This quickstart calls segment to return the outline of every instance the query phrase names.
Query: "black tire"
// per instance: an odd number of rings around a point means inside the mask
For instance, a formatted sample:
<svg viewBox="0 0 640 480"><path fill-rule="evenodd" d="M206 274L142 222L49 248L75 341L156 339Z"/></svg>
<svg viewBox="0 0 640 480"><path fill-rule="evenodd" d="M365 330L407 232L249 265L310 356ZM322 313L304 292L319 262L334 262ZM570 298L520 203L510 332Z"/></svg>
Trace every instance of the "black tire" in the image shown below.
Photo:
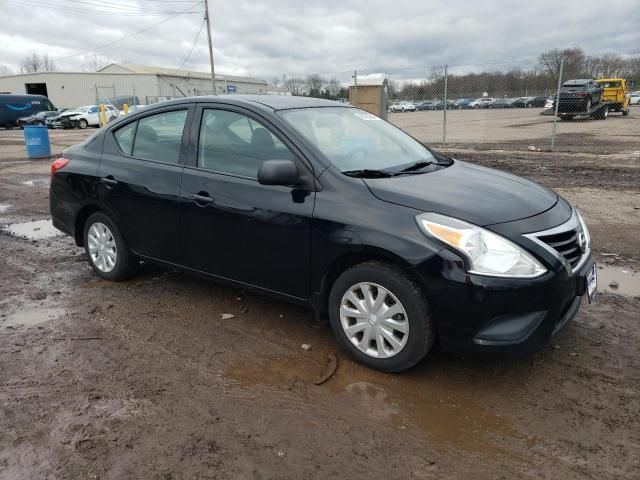
<svg viewBox="0 0 640 480"><path fill-rule="evenodd" d="M87 219L84 226L83 233L84 244L89 263L91 267L98 276L104 279L112 281L119 281L127 279L135 273L138 265L138 261L130 252L119 229L109 216L101 212L97 212L90 215ZM106 226L110 231L115 243L117 255L115 265L111 271L107 272L103 271L95 264L89 251L88 232L93 224L100 223Z"/></svg>
<svg viewBox="0 0 640 480"><path fill-rule="evenodd" d="M370 261L355 266L347 270L340 275L333 285L329 297L329 316L331 325L338 342L352 357L371 368L388 372L399 372L410 368L424 358L434 344L436 336L434 324L426 298L422 290L400 269L390 264L378 261ZM340 307L343 296L351 287L361 282L369 282L377 284L385 288L396 297L405 309L409 326L408 338L403 348L394 356L386 358L378 358L368 355L357 348L348 338L342 326L340 318Z"/></svg>
<svg viewBox="0 0 640 480"><path fill-rule="evenodd" d="M560 116L561 121L572 121L574 117L571 115L568 115L564 116Z"/></svg>
<svg viewBox="0 0 640 480"><path fill-rule="evenodd" d="M85 119L82 118L77 121L77 127L80 129L85 129L88 127L88 123L86 119Z"/></svg>
<svg viewBox="0 0 640 480"><path fill-rule="evenodd" d="M628 116L629 114L629 110L627 107L627 110L623 110L622 112L622 116Z"/></svg>

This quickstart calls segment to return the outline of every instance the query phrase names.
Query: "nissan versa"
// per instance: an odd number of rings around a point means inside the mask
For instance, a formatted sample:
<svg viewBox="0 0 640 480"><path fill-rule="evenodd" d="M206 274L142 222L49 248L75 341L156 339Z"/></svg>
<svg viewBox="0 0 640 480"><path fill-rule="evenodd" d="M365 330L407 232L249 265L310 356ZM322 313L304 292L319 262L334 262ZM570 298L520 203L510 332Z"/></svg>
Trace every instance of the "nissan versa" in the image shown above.
<svg viewBox="0 0 640 480"><path fill-rule="evenodd" d="M539 350L575 316L584 296L591 301L596 289L596 268L591 258L589 232L578 211L563 198L542 186L506 173L469 164L432 151L396 127L360 109L333 102L302 97L236 95L180 99L148 107L106 126L78 145L70 147L52 165L50 205L54 225L86 249L90 265L100 278L119 281L133 274L140 260L180 269L312 307L319 317L328 317L339 343L362 363L384 371L401 371L419 362L438 340L442 350L517 353Z"/></svg>

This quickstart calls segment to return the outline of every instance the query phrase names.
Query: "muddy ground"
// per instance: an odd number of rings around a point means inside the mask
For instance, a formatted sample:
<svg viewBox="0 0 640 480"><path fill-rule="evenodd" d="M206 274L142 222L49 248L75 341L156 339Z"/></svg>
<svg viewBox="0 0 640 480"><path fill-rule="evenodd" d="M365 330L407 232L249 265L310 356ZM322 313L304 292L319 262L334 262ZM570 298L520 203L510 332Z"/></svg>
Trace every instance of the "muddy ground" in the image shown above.
<svg viewBox="0 0 640 480"><path fill-rule="evenodd" d="M458 144L448 154L532 178L562 193L580 207L592 231L600 272L600 293L543 353L520 358L490 358L454 355L435 351L413 370L399 375L381 374L355 364L337 349L328 325L319 325L305 309L177 273L145 265L134 279L119 284L96 280L83 254L66 236L51 237L44 223L31 228L42 239L29 240L4 232L0 237L0 479L225 479L376 478L393 479L624 479L639 478L640 464L640 222L640 158L626 145L606 155L530 152L520 146L495 150ZM48 218L48 161L27 161L15 140L20 132L0 132L0 225ZM335 352L340 363L335 375L320 387L313 384ZM78 132L53 132L55 152L85 135ZM616 290L608 285L613 279L620 284Z"/></svg>

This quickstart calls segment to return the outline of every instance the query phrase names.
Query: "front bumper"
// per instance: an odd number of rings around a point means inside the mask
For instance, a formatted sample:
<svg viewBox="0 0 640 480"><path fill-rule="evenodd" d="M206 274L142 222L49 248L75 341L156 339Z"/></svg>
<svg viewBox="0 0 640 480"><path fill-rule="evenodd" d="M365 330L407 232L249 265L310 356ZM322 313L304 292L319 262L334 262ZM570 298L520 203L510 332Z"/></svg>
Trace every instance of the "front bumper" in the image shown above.
<svg viewBox="0 0 640 480"><path fill-rule="evenodd" d="M530 353L543 349L552 337L560 332L576 315L586 294L586 276L594 262L590 257L583 262L578 270L571 273L561 265L538 278L532 279L509 279L467 274L460 259L451 252L443 250L427 265L420 266L417 273L423 281L423 285L428 294L442 349L447 351L516 354Z"/></svg>

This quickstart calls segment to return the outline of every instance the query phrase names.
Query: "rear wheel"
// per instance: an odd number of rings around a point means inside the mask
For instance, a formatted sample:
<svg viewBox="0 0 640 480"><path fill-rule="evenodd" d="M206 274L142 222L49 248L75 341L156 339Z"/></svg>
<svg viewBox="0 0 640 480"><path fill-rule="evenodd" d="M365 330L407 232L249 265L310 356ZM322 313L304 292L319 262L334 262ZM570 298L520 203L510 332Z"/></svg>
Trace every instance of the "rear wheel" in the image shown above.
<svg viewBox="0 0 640 480"><path fill-rule="evenodd" d="M120 231L113 221L102 212L97 212L90 215L84 225L84 246L90 265L96 274L102 278L113 281L123 280L131 276L137 268L137 261L129 251Z"/></svg>
<svg viewBox="0 0 640 480"><path fill-rule="evenodd" d="M405 370L415 365L428 353L435 340L435 327L424 294L416 284L400 269L392 265L375 261L360 264L347 270L337 279L332 288L329 299L329 312L330 322L339 343L356 359L369 367L383 371L394 372Z"/></svg>
<svg viewBox="0 0 640 480"><path fill-rule="evenodd" d="M629 114L629 110L627 107L627 109L622 111L622 115L624 116L628 116Z"/></svg>

